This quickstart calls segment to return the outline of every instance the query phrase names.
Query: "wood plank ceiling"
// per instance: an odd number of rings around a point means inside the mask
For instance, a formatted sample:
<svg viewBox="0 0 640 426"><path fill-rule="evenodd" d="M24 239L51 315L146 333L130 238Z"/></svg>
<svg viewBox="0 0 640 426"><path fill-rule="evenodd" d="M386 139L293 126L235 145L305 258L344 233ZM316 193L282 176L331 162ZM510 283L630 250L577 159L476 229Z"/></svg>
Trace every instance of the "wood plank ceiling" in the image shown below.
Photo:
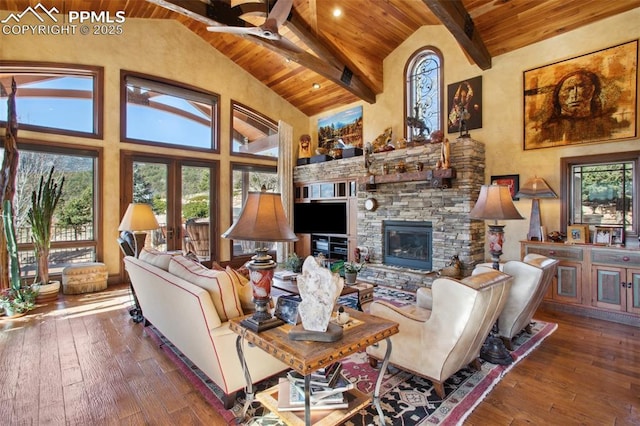
<svg viewBox="0 0 640 426"><path fill-rule="evenodd" d="M491 68L491 58L575 29L602 19L640 7L640 0L344 0L293 0L292 12L279 34L300 48L300 53L283 50L278 44L258 37L209 32L206 27L215 23L207 14L208 0L49 0L42 3L49 7L55 6L62 12L74 10L115 11L124 10L127 18L175 19L236 63L287 101L309 116L362 99L371 103L375 102L375 95L383 92L383 59L422 25L444 25L456 38L470 61L483 69ZM0 10L21 11L40 2L36 0L0 0ZM265 0L211 0L250 7L258 7L266 11ZM345 67L354 73L349 85L340 81ZM251 25L260 25L265 19L252 13L246 20ZM342 15L334 18L333 11L337 5L342 9ZM312 87L314 83L320 84L319 90ZM245 5L251 1L263 4ZM468 32L470 22L474 32ZM204 58L201 66L208 67Z"/></svg>

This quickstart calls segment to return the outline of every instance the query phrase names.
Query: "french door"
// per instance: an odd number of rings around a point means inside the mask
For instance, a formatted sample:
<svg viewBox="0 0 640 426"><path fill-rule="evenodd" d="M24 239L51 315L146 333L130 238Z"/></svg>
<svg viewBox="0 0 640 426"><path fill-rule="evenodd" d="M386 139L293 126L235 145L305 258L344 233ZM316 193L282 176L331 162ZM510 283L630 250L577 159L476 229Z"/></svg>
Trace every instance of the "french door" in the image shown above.
<svg viewBox="0 0 640 426"><path fill-rule="evenodd" d="M124 186L122 190L123 196L121 210L122 214L130 202L147 203L151 205L160 226L157 230L150 231L147 235L145 246L160 250L192 252L205 264L216 258L217 240L216 236L220 234L217 228L217 191L218 162L131 153L123 153L121 164Z"/></svg>

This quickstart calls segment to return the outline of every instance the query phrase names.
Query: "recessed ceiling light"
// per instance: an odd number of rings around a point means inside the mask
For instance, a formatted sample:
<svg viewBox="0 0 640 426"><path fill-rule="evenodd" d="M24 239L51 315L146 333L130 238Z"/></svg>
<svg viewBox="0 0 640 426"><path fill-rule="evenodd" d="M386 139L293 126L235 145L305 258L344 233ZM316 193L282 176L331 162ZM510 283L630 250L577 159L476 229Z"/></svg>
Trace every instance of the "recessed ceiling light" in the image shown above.
<svg viewBox="0 0 640 426"><path fill-rule="evenodd" d="M318 83L313 83L312 87L314 88L312 89L318 89L322 86Z"/></svg>
<svg viewBox="0 0 640 426"><path fill-rule="evenodd" d="M338 17L341 16L342 12L342 10L341 9L336 7L333 11L333 15L334 17Z"/></svg>

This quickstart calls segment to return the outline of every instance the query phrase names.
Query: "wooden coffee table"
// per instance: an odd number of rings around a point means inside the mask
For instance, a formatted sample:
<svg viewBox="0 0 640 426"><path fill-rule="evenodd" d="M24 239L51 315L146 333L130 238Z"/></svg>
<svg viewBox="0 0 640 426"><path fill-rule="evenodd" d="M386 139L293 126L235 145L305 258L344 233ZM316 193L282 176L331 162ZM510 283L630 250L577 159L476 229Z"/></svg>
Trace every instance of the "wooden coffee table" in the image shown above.
<svg viewBox="0 0 640 426"><path fill-rule="evenodd" d="M310 374L316 370L346 357L380 341L386 339L387 349L376 383L373 395L373 403L377 410L382 424L384 424L384 417L380 404L380 388L384 374L386 370L391 350L391 342L389 337L398 333L398 323L391 321L348 308L345 308L353 320L353 326L345 327L343 336L340 340L333 342L322 342L290 340L287 333L293 328L289 324L257 333L242 326L241 322L245 317L234 318L229 321L229 328L239 335L237 339L236 345L241 364L246 367L242 349L244 340L255 345L280 360L305 377L305 425L311 425L309 389ZM248 368L244 368L244 372L247 383L247 401L253 400L253 387ZM352 415L351 410L346 409L347 415Z"/></svg>

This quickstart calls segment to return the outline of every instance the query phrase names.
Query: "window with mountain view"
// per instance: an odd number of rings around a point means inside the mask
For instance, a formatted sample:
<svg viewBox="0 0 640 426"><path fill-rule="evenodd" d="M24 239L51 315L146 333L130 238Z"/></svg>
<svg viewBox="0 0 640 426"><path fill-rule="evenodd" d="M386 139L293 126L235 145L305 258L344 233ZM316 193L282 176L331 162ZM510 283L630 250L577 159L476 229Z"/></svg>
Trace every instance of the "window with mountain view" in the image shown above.
<svg viewBox="0 0 640 426"><path fill-rule="evenodd" d="M16 232L22 277L31 277L35 275L36 264L31 237L31 229L27 220L27 213L31 205L32 192L37 189L41 176L46 176L54 165L54 176L57 182L64 176L63 192L59 203L55 211L52 229L50 263L51 273L60 273L65 266L74 263L92 261L96 261L96 186L97 152L93 151L71 150L58 148L56 152L45 150L27 149L20 147L19 167L16 182L16 192L14 200L14 207L16 215Z"/></svg>

